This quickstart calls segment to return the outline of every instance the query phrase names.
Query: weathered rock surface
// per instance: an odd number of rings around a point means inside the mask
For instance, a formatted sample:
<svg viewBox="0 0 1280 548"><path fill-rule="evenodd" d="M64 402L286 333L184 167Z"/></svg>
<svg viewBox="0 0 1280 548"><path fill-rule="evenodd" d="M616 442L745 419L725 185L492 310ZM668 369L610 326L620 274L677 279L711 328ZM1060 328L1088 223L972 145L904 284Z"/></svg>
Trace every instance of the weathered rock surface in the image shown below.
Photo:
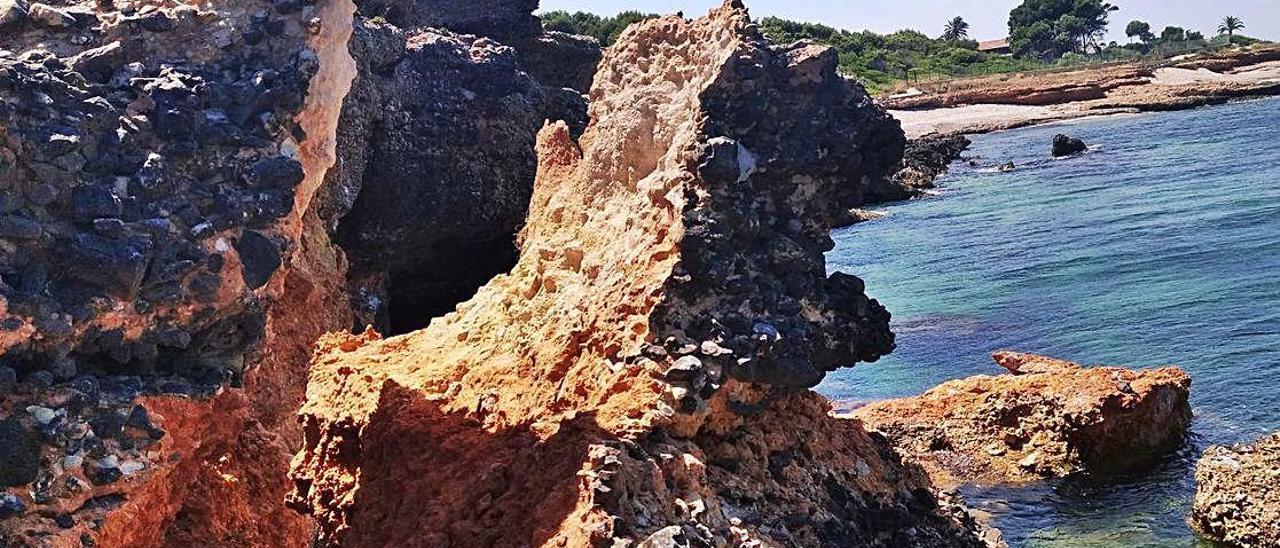
<svg viewBox="0 0 1280 548"><path fill-rule="evenodd" d="M898 450L922 465L939 485L952 486L963 483L1021 482L1085 471L1112 473L1140 468L1182 442L1192 417L1188 401L1190 377L1178 368L1135 371L1114 367L1083 367L1074 363L1029 354L998 352L992 357L1012 374L997 376L979 376L944 383L920 396L874 403L851 413L870 428L887 435Z"/></svg>
<svg viewBox="0 0 1280 548"><path fill-rule="evenodd" d="M586 104L576 92L544 87L519 70L516 50L490 40L431 29L408 30L358 17L350 51L359 64L359 76L345 102L338 132L340 164L329 173L323 202L338 208L320 215L342 221L336 226L336 240L346 251L362 324L397 333L419 328L467 298L489 278L515 264L514 236L528 207L536 166L533 147L535 134L548 118L568 120L580 130L585 123Z"/></svg>
<svg viewBox="0 0 1280 548"><path fill-rule="evenodd" d="M904 546L975 546L981 543L962 509L938 503L924 474L855 422L833 419L821 398L806 390L834 368L876 358L893 347L887 314L851 275L826 275L823 252L831 247L827 223L838 187L878 177L898 158L878 158L873 129L882 113L861 90L837 77L835 55L827 49L770 47L739 4L728 3L701 20L664 17L633 26L607 54L591 88L591 122L577 145L564 124L549 125L538 135L538 176L515 267L425 330L383 341L375 334L329 336L313 364L302 417L306 444L294 461L292 505L316 516L320 543L350 545L589 545L621 540L656 546L744 544Z"/></svg>
<svg viewBox="0 0 1280 548"><path fill-rule="evenodd" d="M19 466L5 495L21 503L23 511L0 522L0 546L153 546L198 538L198 544L303 546L312 526L282 506L286 462L301 435L291 420L302 394L300 373L316 336L350 323L340 291L343 266L309 205L334 158L333 137L338 108L353 71L345 48L353 6L336 0L310 3L265 1L129 4L106 2L23 4L31 20L5 15L4 49L0 51L0 210L0 408L9 432L35 431L39 437L37 472ZM198 516L188 495L220 483L219 513ZM30 452L26 444L3 457L28 464ZM236 512L249 508L256 519L244 521Z"/></svg>
<svg viewBox="0 0 1280 548"><path fill-rule="evenodd" d="M1252 443L1229 446L1214 446L1206 450L1197 465L1196 478L1197 489L1190 519L1191 526L1208 538L1228 546L1250 548L1280 545L1280 434L1273 434Z"/></svg>
<svg viewBox="0 0 1280 548"><path fill-rule="evenodd" d="M1051 155L1056 158L1070 156L1083 153L1087 151L1088 147L1081 139L1075 138L1062 134L1058 134L1053 137Z"/></svg>

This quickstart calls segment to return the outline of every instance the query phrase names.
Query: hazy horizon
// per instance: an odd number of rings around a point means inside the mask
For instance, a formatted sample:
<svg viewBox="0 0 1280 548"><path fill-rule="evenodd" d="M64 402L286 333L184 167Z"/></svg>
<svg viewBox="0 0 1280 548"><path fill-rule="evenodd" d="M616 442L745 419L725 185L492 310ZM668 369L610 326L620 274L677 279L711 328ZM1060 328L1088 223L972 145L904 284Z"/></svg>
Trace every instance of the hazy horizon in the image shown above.
<svg viewBox="0 0 1280 548"><path fill-rule="evenodd" d="M941 34L944 23L953 16L961 16L971 24L970 37L977 40L1003 38L1007 33L1008 13L1022 0L900 0L888 8L882 3L863 0L801 2L778 0L744 0L754 17L774 16L794 20L818 23L852 31L871 30L882 34L910 28L934 37ZM1150 23L1156 35L1166 26L1178 26L1213 36L1223 16L1232 15L1243 19L1247 26L1241 34L1274 40L1280 37L1280 8L1275 0L1229 0L1220 2L1152 0L1111 0L1122 9L1111 14L1107 41L1125 42L1124 28L1129 21L1136 19ZM722 0L541 0L541 11L561 10L590 12L602 15L611 15L628 10L665 14L683 11L686 16L697 16L720 4Z"/></svg>

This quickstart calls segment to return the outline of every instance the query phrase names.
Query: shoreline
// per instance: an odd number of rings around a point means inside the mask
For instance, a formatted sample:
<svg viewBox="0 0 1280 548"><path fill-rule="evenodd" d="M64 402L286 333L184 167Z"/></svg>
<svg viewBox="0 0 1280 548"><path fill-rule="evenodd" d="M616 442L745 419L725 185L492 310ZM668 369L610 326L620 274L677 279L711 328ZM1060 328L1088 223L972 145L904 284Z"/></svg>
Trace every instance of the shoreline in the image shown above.
<svg viewBox="0 0 1280 548"><path fill-rule="evenodd" d="M1268 47L1185 61L1173 66L1153 68L1134 65L1046 74L1017 74L940 84L938 88L879 99L890 114L900 121L908 139L916 139L928 135L972 135L1095 117L1185 110L1240 101L1280 96L1280 47Z"/></svg>

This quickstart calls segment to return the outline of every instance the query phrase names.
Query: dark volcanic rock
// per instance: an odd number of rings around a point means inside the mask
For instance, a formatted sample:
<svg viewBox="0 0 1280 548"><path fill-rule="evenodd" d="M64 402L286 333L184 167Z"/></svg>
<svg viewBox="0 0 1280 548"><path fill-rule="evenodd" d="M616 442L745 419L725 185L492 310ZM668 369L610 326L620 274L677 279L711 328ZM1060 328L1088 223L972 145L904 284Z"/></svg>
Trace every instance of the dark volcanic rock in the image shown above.
<svg viewBox="0 0 1280 548"><path fill-rule="evenodd" d="M489 37L506 43L512 39L533 37L542 31L540 21L532 13L538 9L538 0L357 0L358 14L368 18L379 17L396 26L404 28L431 27L450 30L455 32Z"/></svg>
<svg viewBox="0 0 1280 548"><path fill-rule="evenodd" d="M336 210L321 211L322 218L341 218L336 237L351 262L350 276L367 314L360 321L396 333L423 326L430 318L447 311L515 260L514 234L527 209L535 171L534 136L546 120L567 120L579 127L585 124L585 103L576 93L546 88L519 70L516 50L489 40L430 29L408 32L391 25L359 22L350 49L363 69L345 103L338 138L342 163L329 173L323 203L336 204Z"/></svg>
<svg viewBox="0 0 1280 548"><path fill-rule="evenodd" d="M549 87L570 88L581 93L588 93L597 67L602 57L601 46L597 40L591 37L574 35L553 31L548 31L536 36L515 41L511 44L518 50L520 68L529 74L542 84Z"/></svg>
<svg viewBox="0 0 1280 548"><path fill-rule="evenodd" d="M1059 134L1054 136L1052 144L1052 156L1057 157L1062 157L1082 153L1088 150L1087 145L1081 140L1077 138L1073 138L1063 134Z"/></svg>
<svg viewBox="0 0 1280 548"><path fill-rule="evenodd" d="M266 284L271 277L280 266L282 260L280 247L273 239L256 231L245 231L237 242L236 246L243 268L243 278L250 288L256 289Z"/></svg>
<svg viewBox="0 0 1280 548"><path fill-rule="evenodd" d="M17 326L1 350L23 377L70 362L91 370L98 364L150 368L159 358L152 331L178 329L197 341L225 338L220 345L242 354L261 334L223 330L225 325L261 325L245 316L263 314L252 288L263 286L282 260L276 225L290 210L303 172L293 156L301 133L292 120L300 109L317 62L304 45L315 6L279 16L269 1L201 7L116 7L110 2L80 5L1 2L5 41L0 53L0 233L0 319ZM239 252L249 288L237 295L209 291L223 286L223 259ZM127 333L123 340L104 344L98 341L103 332ZM231 28L263 31L253 40L232 33ZM167 345L166 358L179 358L185 349Z"/></svg>
<svg viewBox="0 0 1280 548"><path fill-rule="evenodd" d="M14 419L0 420L0 486L19 486L35 481L41 462L39 442L38 436Z"/></svg>

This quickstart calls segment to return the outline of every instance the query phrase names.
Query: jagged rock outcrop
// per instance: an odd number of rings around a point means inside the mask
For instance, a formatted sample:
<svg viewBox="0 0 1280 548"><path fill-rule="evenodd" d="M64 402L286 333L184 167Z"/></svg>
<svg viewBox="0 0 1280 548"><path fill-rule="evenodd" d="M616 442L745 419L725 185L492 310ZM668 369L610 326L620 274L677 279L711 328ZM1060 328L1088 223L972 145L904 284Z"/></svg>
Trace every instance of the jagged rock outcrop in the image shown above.
<svg viewBox="0 0 1280 548"><path fill-rule="evenodd" d="M597 67L602 57L601 45L595 38L554 31L547 31L536 36L513 42L518 52L520 67L546 87L568 88L584 94L589 91Z"/></svg>
<svg viewBox="0 0 1280 548"><path fill-rule="evenodd" d="M1280 545L1280 434L1274 434L1251 443L1228 446L1214 446L1207 449L1198 462L1196 473L1197 489L1189 522L1193 528L1209 539L1227 546L1246 548L1257 548Z"/></svg>
<svg viewBox="0 0 1280 548"><path fill-rule="evenodd" d="M827 223L839 187L880 176L897 158L881 158L874 131L883 111L837 76L834 52L817 47L777 48L765 42L740 5L731 2L695 22L668 16L632 26L606 55L591 91L591 122L577 145L564 124L549 125L538 136L538 178L515 267L422 331L382 341L375 333L329 336L315 359L302 414L306 443L294 462L292 504L318 519L321 543L348 545L584 545L626 541L658 546L743 543L888 546L975 546L981 543L962 509L937 501L924 474L855 422L830 418L826 402L807 390L832 369L876 358L893 347L887 314L851 275L826 275L823 252L831 248Z"/></svg>
<svg viewBox="0 0 1280 548"><path fill-rule="evenodd" d="M359 7L358 16L406 29L430 28L489 38L517 50L520 68L548 88L571 88L583 94L589 89L592 76L601 57L601 46L593 38L543 30L541 20L532 13L538 9L538 0L364 0L356 2Z"/></svg>
<svg viewBox="0 0 1280 548"><path fill-rule="evenodd" d="M515 262L514 236L528 206L536 164L533 148L536 131L549 119L567 119L580 129L585 124L586 104L576 92L544 87L518 69L516 50L487 39L430 29L406 29L358 17L350 49L361 70L345 102L338 132L340 165L330 172L325 189L333 198L324 201L340 209L323 216L339 219L335 239L346 250L361 323L397 333L417 329L471 295L474 289Z"/></svg>
<svg viewBox="0 0 1280 548"><path fill-rule="evenodd" d="M341 289L343 266L309 205L334 158L333 137L337 108L354 71L345 47L353 5L329 0L312 3L271 1L135 4L6 2L0 66L0 304L0 410L9 433L22 439L19 473L7 478L0 545L150 546L197 538L201 544L303 545L312 526L282 506L285 463L300 435L290 420L301 396L300 373L315 337L350 323ZM198 515L187 496L220 483L218 515ZM39 441L34 461L30 436Z"/></svg>
<svg viewBox="0 0 1280 548"><path fill-rule="evenodd" d="M937 484L948 486L973 482L1021 482L1085 471L1112 473L1140 468L1183 441L1192 416L1188 400L1190 377L1178 367L1141 371L1112 367L1084 367L1070 362L1016 352L996 352L993 359L1012 374L996 376L980 376L947 382L919 396L873 403L850 414L889 438L900 452L923 465Z"/></svg>
<svg viewBox="0 0 1280 548"><path fill-rule="evenodd" d="M972 144L964 135L940 135L932 134L916 139L908 140L902 155L902 160L890 176L877 181L860 198L861 202L853 204L852 208L839 210L831 221L833 228L845 227L858 223L883 217L884 213L863 209L864 206L911 199L927 196L929 190L935 188L935 181L947 172L950 166ZM885 131L899 131L896 127Z"/></svg>

